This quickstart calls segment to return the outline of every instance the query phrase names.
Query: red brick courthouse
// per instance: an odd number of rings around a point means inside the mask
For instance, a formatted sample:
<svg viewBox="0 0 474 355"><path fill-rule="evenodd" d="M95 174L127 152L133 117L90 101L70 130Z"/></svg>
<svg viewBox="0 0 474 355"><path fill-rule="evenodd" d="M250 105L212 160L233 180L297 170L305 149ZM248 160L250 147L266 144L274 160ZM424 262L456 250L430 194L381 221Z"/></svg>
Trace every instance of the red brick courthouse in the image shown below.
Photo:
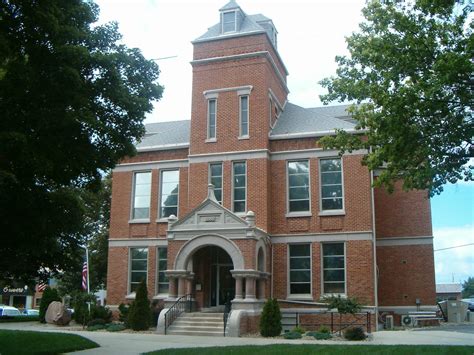
<svg viewBox="0 0 474 355"><path fill-rule="evenodd" d="M355 124L346 111L347 106L304 108L288 102L287 70L277 49L277 32L271 19L260 14L248 15L232 0L220 10L220 21L194 42L191 120L148 124L145 138L137 146L138 154L121 162L114 170L109 248L108 283L108 302L112 307L132 300L140 280L146 278L150 298L163 300L165 307L160 316L158 331L162 333L165 309L183 295L192 294L196 310L217 309L230 300L232 305L227 332L233 336L256 331L264 299L276 297L284 311L297 309L311 317L322 317L320 299L326 295L357 297L373 315L373 324L377 314L405 314L418 308L429 309L435 305L434 265L430 203L425 192L402 192L399 188L392 194L371 187L371 181L378 177L361 164L364 150L338 156L338 151L324 150L316 143L320 137L333 134L336 128L354 132Z"/></svg>

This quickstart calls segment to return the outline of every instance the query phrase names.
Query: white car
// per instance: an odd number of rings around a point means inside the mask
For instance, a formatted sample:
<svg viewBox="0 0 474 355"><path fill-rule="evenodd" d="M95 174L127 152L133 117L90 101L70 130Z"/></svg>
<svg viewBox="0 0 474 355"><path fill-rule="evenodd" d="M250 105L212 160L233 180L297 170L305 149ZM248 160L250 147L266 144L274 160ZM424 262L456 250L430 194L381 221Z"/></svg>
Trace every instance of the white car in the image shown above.
<svg viewBox="0 0 474 355"><path fill-rule="evenodd" d="M0 317L7 316L21 316L21 313L17 308L9 306L1 305L0 306Z"/></svg>
<svg viewBox="0 0 474 355"><path fill-rule="evenodd" d="M26 309L23 311L23 315L32 316L39 316L39 310L35 309Z"/></svg>

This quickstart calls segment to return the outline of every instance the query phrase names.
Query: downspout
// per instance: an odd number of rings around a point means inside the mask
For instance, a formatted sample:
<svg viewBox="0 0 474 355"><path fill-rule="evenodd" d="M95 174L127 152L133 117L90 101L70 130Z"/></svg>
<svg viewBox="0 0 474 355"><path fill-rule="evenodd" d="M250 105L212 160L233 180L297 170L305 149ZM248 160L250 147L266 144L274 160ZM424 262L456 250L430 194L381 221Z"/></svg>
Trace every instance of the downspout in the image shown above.
<svg viewBox="0 0 474 355"><path fill-rule="evenodd" d="M374 284L374 289L375 311L375 319L376 331L378 331L378 270L377 266L376 247L376 231L375 214L374 191L374 172L372 171L370 172L371 184L371 197L372 219L372 227L373 239L372 237L373 245L373 257L374 261L373 262ZM370 148L370 152L373 150Z"/></svg>
<svg viewBox="0 0 474 355"><path fill-rule="evenodd" d="M274 280L273 281L274 276L273 272L274 268L274 254L273 243L270 243L271 249L271 298L273 298Z"/></svg>

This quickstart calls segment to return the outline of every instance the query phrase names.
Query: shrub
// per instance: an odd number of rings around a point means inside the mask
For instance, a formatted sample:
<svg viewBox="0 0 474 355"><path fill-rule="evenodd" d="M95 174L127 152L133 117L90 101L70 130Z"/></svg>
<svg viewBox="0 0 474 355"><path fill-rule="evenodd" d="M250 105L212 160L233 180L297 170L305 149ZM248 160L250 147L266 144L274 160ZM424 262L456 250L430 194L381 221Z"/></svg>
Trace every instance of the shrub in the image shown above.
<svg viewBox="0 0 474 355"><path fill-rule="evenodd" d="M315 333L311 335L317 340L326 340L332 338L331 334L328 333L316 332Z"/></svg>
<svg viewBox="0 0 474 355"><path fill-rule="evenodd" d="M260 332L262 336L267 337L277 336L281 334L282 329L281 322L281 318L282 318L279 306L277 300L269 298L265 304L263 309L260 321Z"/></svg>
<svg viewBox="0 0 474 355"><path fill-rule="evenodd" d="M126 327L130 326L128 324L128 317L130 306L127 304L121 303L118 308L119 310L119 321L123 323Z"/></svg>
<svg viewBox="0 0 474 355"><path fill-rule="evenodd" d="M122 324L109 324L111 325L107 326L106 330L110 332L114 332L121 331L127 328Z"/></svg>
<svg viewBox="0 0 474 355"><path fill-rule="evenodd" d="M106 322L104 323L108 323L111 321L112 317L112 312L106 307L93 304L95 305L91 305L91 318L94 319L102 319Z"/></svg>
<svg viewBox="0 0 474 355"><path fill-rule="evenodd" d="M319 333L323 333L330 334L331 332L329 327L323 325L319 327L318 331Z"/></svg>
<svg viewBox="0 0 474 355"><path fill-rule="evenodd" d="M151 305L151 319L150 323L152 327L156 326L158 321L159 315L161 312L163 308L163 307L160 303L159 305L157 300L154 300Z"/></svg>
<svg viewBox="0 0 474 355"><path fill-rule="evenodd" d="M136 296L130 307L128 315L128 320L130 327L134 330L145 330L149 329L150 325L151 314L150 307L150 303L148 297L147 288L144 279L139 285L136 292Z"/></svg>
<svg viewBox="0 0 474 355"><path fill-rule="evenodd" d="M301 333L297 332L287 332L289 333L285 333L284 336L285 339L301 339L302 337Z"/></svg>
<svg viewBox="0 0 474 355"><path fill-rule="evenodd" d="M345 314L350 313L348 314L353 314L358 313L361 309L361 305L356 298L343 298L339 295L337 296L331 296L323 298L322 301L328 304L328 307L331 309L336 308L339 313Z"/></svg>
<svg viewBox="0 0 474 355"><path fill-rule="evenodd" d="M0 323L20 322L40 321L40 320L39 316L33 316L24 315L20 316L0 316Z"/></svg>
<svg viewBox="0 0 474 355"><path fill-rule="evenodd" d="M43 293L40 304L40 309L39 318L41 323L45 323L45 316L49 305L54 301L61 301L61 298L60 298L57 290L49 287L46 287L46 288Z"/></svg>
<svg viewBox="0 0 474 355"><path fill-rule="evenodd" d="M357 341L366 339L367 336L366 335L362 327L350 327L352 328L348 328L344 333L344 337L348 340Z"/></svg>
<svg viewBox="0 0 474 355"><path fill-rule="evenodd" d="M93 307L95 306L96 298L93 294L90 294L82 292L79 292L74 295L74 303L73 301L74 309L74 314L73 314L75 321L79 324L85 325L91 320L95 318L100 318L98 317L93 317L92 313L93 311ZM88 302L93 303L90 307L92 308L90 313L89 310Z"/></svg>
<svg viewBox="0 0 474 355"><path fill-rule="evenodd" d="M296 332L302 334L304 334L306 331L302 328L303 327L298 326L294 327L291 331L292 332Z"/></svg>
<svg viewBox="0 0 474 355"><path fill-rule="evenodd" d="M106 325L107 322L103 319L93 319L87 323L87 327L91 327L97 325Z"/></svg>
<svg viewBox="0 0 474 355"><path fill-rule="evenodd" d="M95 324L97 325L89 326L87 327L87 331L94 331L99 330L106 329L106 325L102 324Z"/></svg>

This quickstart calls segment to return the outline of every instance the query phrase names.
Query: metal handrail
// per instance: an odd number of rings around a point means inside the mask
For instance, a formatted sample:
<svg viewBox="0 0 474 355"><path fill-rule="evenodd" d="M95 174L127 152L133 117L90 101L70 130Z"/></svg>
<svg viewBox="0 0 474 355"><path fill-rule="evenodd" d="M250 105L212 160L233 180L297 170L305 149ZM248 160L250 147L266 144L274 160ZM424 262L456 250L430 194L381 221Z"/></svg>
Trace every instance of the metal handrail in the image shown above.
<svg viewBox="0 0 474 355"><path fill-rule="evenodd" d="M226 327L228 319L229 314L231 310L231 302L229 301L225 303L224 310L223 318L224 324L223 335L225 338L226 334Z"/></svg>
<svg viewBox="0 0 474 355"><path fill-rule="evenodd" d="M187 294L177 299L175 303L166 311L165 316L165 328L164 330L165 336L168 328L180 314L187 311L190 312L192 311L192 294Z"/></svg>

